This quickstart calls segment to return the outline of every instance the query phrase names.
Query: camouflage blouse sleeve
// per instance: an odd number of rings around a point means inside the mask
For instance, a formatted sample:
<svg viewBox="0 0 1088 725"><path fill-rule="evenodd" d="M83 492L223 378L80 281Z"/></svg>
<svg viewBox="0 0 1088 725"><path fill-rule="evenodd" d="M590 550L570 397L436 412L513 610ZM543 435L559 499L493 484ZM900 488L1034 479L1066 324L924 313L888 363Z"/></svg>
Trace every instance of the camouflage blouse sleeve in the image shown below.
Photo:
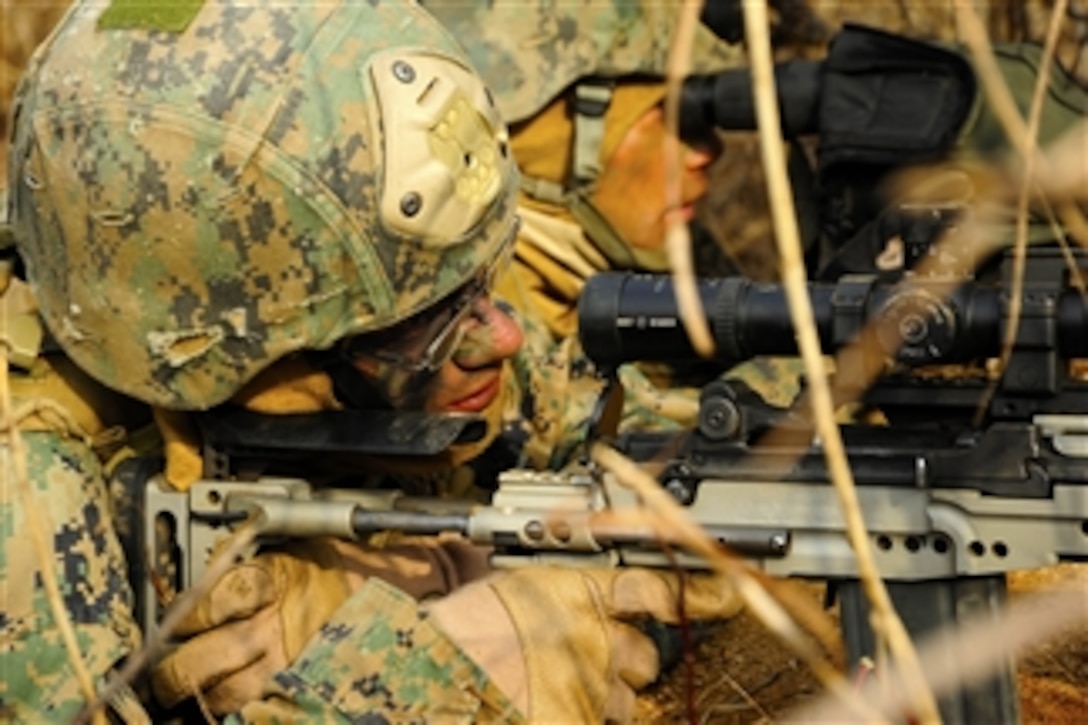
<svg viewBox="0 0 1088 725"><path fill-rule="evenodd" d="M1 720L62 722L73 719L86 702L87 687L97 687L116 662L139 646L140 637L131 613L131 597L124 561L113 526L99 462L90 448L77 438L47 431L23 432L22 437L27 475L13 474L12 450L5 444L0 446L3 497L0 503L0 711ZM64 611L74 633L80 657L73 659L65 645L63 630L53 612L40 563L44 559L52 563ZM43 540L48 551L37 551Z"/></svg>
<svg viewBox="0 0 1088 725"><path fill-rule="evenodd" d="M415 722L522 723L522 716L476 664L438 630L409 596L379 580L371 579L349 599L317 634L290 668L276 675L266 698L246 707L230 720L234 722Z"/></svg>
<svg viewBox="0 0 1088 725"><path fill-rule="evenodd" d="M132 598L97 456L81 440L52 432L23 432L28 474L22 481L3 480L0 571L0 720L17 722L68 721L76 716L87 700L77 669L83 670L96 690L118 662L139 648L140 637L132 615ZM372 715L390 721L433 719L468 722L518 722L521 716L483 672L430 622L409 596L374 579L344 604L292 666L269 683L269 696L242 709L231 720L322 722L358 721ZM38 525L52 548L46 555L55 563L62 604L74 630L81 662L71 660L49 602L31 530ZM0 465L10 471L10 449L0 444ZM35 516L27 516L27 485Z"/></svg>

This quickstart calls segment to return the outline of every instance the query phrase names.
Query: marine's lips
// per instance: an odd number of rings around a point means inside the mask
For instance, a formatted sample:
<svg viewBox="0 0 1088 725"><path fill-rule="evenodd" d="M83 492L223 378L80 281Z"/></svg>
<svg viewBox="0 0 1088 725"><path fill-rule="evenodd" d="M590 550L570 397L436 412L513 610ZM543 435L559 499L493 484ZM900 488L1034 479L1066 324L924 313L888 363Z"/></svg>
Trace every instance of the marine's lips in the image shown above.
<svg viewBox="0 0 1088 725"><path fill-rule="evenodd" d="M479 387L472 393L460 399L449 404L448 409L452 411L477 413L485 410L495 399L499 393L501 376L500 371L495 371L489 378L485 384Z"/></svg>
<svg viewBox="0 0 1088 725"><path fill-rule="evenodd" d="M672 206L666 209L662 215L666 224L673 223L687 223L693 220L695 216L695 202L682 203L680 206Z"/></svg>

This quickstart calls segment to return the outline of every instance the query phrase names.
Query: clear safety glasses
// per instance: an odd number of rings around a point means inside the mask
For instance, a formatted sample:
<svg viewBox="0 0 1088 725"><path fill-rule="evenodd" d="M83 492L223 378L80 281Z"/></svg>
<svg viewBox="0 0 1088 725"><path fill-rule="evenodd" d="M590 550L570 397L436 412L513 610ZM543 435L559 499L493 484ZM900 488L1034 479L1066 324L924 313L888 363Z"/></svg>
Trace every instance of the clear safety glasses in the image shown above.
<svg viewBox="0 0 1088 725"><path fill-rule="evenodd" d="M465 323L477 308L479 302L490 294L496 275L505 268L511 258L518 225L516 218L499 252L493 260L478 271L470 280L430 308L386 330L354 337L344 341L344 351L351 358L368 357L382 361L414 374L435 373L454 356L463 341L466 327Z"/></svg>

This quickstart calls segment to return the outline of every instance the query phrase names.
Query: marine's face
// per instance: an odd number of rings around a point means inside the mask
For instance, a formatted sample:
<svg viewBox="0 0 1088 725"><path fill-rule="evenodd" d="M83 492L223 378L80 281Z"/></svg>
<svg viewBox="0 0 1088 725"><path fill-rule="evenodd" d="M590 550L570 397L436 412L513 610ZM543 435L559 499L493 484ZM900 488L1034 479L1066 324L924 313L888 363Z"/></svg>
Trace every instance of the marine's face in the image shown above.
<svg viewBox="0 0 1088 725"><path fill-rule="evenodd" d="M499 394L503 364L519 350L523 341L523 332L508 312L493 301L487 288L471 291L468 297L455 295L439 304L450 309L436 311L445 324L429 327L436 333L419 340L404 340L408 345L428 350L426 365L414 364L378 349L365 350L366 338L361 338L350 354L353 364L395 407L430 412L458 412L479 413L488 407ZM409 327L391 332L411 335L420 332Z"/></svg>
<svg viewBox="0 0 1088 725"><path fill-rule="evenodd" d="M429 411L464 412L481 412L490 405L499 394L502 365L520 349L523 341L523 332L507 311L497 305L488 297L481 297L474 307L472 315L462 323L462 339L449 361L440 368L434 378L426 387L427 394L423 402L423 409Z"/></svg>
<svg viewBox="0 0 1088 725"><path fill-rule="evenodd" d="M667 223L675 217L686 223L694 216L694 203L707 191L707 169L717 155L715 150L700 150L681 145L680 172L680 206L671 206L666 198L667 171L664 149L667 133L662 107L654 106L630 127L603 168L590 199L623 239L633 246L651 249L663 245Z"/></svg>

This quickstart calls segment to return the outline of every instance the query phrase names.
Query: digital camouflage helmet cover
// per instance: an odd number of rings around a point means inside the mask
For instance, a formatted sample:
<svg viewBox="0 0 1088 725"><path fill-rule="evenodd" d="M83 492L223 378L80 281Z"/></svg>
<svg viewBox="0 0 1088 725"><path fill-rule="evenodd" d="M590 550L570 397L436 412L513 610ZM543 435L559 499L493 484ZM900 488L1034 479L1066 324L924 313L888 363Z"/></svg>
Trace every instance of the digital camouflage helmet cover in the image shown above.
<svg viewBox="0 0 1088 725"><path fill-rule="evenodd" d="M192 3L193 14L175 27L162 27L152 4L117 18L101 2L76 5L40 50L20 87L9 167L10 209L17 244L48 327L61 346L81 367L105 384L151 404L174 409L205 409L224 401L269 364L296 350L328 348L342 338L387 327L420 311L459 287L508 243L514 224L515 169L496 107L454 40L424 11L408 2L280 3L249 1Z"/></svg>
<svg viewBox="0 0 1088 725"><path fill-rule="evenodd" d="M568 2L561 0L424 0L423 5L440 20L463 45L496 98L507 124L515 124L537 113L574 82L582 78L615 79L627 76L664 77L683 4L677 0L595 0ZM692 72L709 73L741 65L744 52L720 39L704 23L697 26L690 52Z"/></svg>

